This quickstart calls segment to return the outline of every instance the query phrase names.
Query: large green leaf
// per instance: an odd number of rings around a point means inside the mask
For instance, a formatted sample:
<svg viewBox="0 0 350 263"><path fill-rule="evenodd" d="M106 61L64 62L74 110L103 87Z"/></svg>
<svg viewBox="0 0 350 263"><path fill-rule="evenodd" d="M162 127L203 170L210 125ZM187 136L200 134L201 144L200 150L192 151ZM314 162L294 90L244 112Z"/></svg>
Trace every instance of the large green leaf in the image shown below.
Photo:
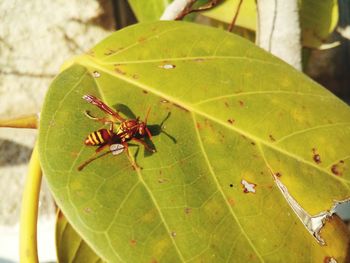
<svg viewBox="0 0 350 263"><path fill-rule="evenodd" d="M81 262L84 263L98 263L103 262L77 233L72 227L67 220L61 211L58 211L56 221L56 246L57 256L58 262L65 263Z"/></svg>
<svg viewBox="0 0 350 263"><path fill-rule="evenodd" d="M302 42L304 46L317 48L324 43L329 35L336 27L338 20L338 7L337 0L299 0L300 16L300 21L302 32ZM231 23L233 17L238 5L239 0L223 0L221 4L217 6L217 7L202 13L206 16L227 23ZM255 31L257 22L256 7L256 1L252 0L244 0L240 10L236 25Z"/></svg>
<svg viewBox="0 0 350 263"><path fill-rule="evenodd" d="M338 220L330 219L320 233L327 245L321 246L298 218L290 204L292 199L311 216L331 209L335 202L349 198L350 108L331 93L288 65L245 40L232 34L216 29L183 22L158 22L135 25L117 32L99 44L88 54L79 57L66 65L66 69L54 81L49 89L41 115L39 149L44 172L57 202L73 226L101 257L110 262L251 262L257 261L276 262L322 262L333 257L339 262L344 262L348 243L347 236ZM88 110L94 115L103 116L102 112L82 99L83 94L91 94L101 98L112 107L130 110L143 119L149 106L153 108L148 119L157 153L150 155L141 148L135 159L142 168L134 170L125 153L115 156L109 154L92 162L80 173L76 168L94 153L94 147L85 146L83 142L87 135L102 126L84 116L83 111ZM244 181L255 184L255 193L247 191L242 185ZM176 142L160 130L159 125L164 121L163 128Z"/></svg>
<svg viewBox="0 0 350 263"><path fill-rule="evenodd" d="M146 0L148 1L140 0L128 0L129 3L135 15L140 22L157 21L161 16L168 4L172 2L172 0Z"/></svg>

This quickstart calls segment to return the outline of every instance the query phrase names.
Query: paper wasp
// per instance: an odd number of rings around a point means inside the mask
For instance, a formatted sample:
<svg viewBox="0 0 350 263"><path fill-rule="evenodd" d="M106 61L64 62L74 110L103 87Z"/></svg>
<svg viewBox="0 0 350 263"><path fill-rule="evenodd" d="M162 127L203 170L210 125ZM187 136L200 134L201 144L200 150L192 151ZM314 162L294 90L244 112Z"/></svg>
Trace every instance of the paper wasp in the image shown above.
<svg viewBox="0 0 350 263"><path fill-rule="evenodd" d="M148 110L144 121L140 120L138 116L136 119L126 119L120 116L118 112L112 109L99 99L91 95L84 95L83 99L96 106L110 116L107 118L100 118L92 116L88 111L85 111L86 116L91 119L98 122L109 125L109 129L100 129L89 134L83 143L88 146L98 146L94 155L79 166L78 169L80 171L89 163L98 158L96 155L108 146L110 149L106 154L110 152L115 155L119 154L125 151L134 168L138 168L137 164L131 158L128 148L128 141L134 141L140 143L150 152L155 152L155 149L151 148L143 139L147 137L152 141L152 136L150 131L147 126L147 120L150 110ZM120 126L115 127L117 123Z"/></svg>

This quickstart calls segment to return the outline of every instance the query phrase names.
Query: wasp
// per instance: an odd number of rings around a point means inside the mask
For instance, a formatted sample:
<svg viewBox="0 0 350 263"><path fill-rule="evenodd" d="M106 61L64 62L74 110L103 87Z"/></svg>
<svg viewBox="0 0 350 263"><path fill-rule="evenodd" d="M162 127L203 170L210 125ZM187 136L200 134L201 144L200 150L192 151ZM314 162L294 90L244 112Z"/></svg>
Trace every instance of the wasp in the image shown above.
<svg viewBox="0 0 350 263"><path fill-rule="evenodd" d="M88 164L97 158L96 155L108 146L110 150L104 154L110 153L117 155L125 151L134 168L138 168L137 164L132 159L128 150L128 141L134 141L143 145L146 149L152 153L156 151L155 149L150 147L143 139L147 137L152 141L152 136L150 131L147 126L147 120L150 112L150 108L148 109L144 122L138 117L135 119L125 119L116 111L115 111L99 99L92 95L84 95L83 99L96 106L101 110L108 115L108 118L100 118L92 116L89 111L85 111L85 115L90 119L97 121L105 125L109 125L109 129L100 129L89 134L83 143L87 146L98 146L93 157L92 157L80 165L77 169L80 171Z"/></svg>

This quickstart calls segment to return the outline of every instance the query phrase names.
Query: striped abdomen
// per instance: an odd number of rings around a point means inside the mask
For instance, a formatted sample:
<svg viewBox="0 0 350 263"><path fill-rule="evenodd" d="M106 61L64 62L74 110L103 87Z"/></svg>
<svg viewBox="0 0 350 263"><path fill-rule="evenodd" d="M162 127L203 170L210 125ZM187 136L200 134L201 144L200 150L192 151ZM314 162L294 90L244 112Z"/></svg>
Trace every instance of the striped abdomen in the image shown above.
<svg viewBox="0 0 350 263"><path fill-rule="evenodd" d="M100 130L92 132L92 133L88 135L88 136L85 140L85 145L90 145L97 146L101 145L105 143L109 140L111 139L112 135L110 131L106 129L100 129Z"/></svg>

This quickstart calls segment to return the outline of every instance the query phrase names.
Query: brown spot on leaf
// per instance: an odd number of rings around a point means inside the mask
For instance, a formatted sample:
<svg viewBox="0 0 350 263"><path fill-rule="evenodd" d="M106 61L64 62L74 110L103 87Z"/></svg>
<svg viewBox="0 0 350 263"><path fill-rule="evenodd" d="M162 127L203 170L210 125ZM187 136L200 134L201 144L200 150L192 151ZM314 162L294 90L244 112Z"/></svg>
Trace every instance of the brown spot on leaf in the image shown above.
<svg viewBox="0 0 350 263"><path fill-rule="evenodd" d="M144 90L141 91L145 94L148 94L148 91Z"/></svg>
<svg viewBox="0 0 350 263"><path fill-rule="evenodd" d="M196 58L194 59L193 60L193 61L198 62L203 62L206 60L202 58Z"/></svg>
<svg viewBox="0 0 350 263"><path fill-rule="evenodd" d="M234 124L235 120L233 119L228 119L227 121L229 122L227 123Z"/></svg>
<svg viewBox="0 0 350 263"><path fill-rule="evenodd" d="M228 109L229 107L229 106L228 102L224 102L225 105Z"/></svg>
<svg viewBox="0 0 350 263"><path fill-rule="evenodd" d="M148 39L144 37L140 37L138 40L139 43L142 43L146 41Z"/></svg>
<svg viewBox="0 0 350 263"><path fill-rule="evenodd" d="M316 148L314 148L312 149L313 155L313 159L317 164L321 163L321 158L319 154L317 152Z"/></svg>
<svg viewBox="0 0 350 263"><path fill-rule="evenodd" d="M190 214L192 212L192 208L186 207L184 210L185 214Z"/></svg>
<svg viewBox="0 0 350 263"><path fill-rule="evenodd" d="M269 137L272 142L276 141L272 134L270 134Z"/></svg>
<svg viewBox="0 0 350 263"><path fill-rule="evenodd" d="M132 77L134 79L139 79L139 76L137 74L133 74Z"/></svg>
<svg viewBox="0 0 350 263"><path fill-rule="evenodd" d="M281 177L283 175L279 172L276 172L275 175L277 177Z"/></svg>
<svg viewBox="0 0 350 263"><path fill-rule="evenodd" d="M331 166L331 171L334 175L341 176L343 175L345 169L344 165L344 161L340 160L342 161L339 161L338 163Z"/></svg>
<svg viewBox="0 0 350 263"><path fill-rule="evenodd" d="M105 56L109 56L115 53L116 51L111 49L107 49L107 50L104 54Z"/></svg>
<svg viewBox="0 0 350 263"><path fill-rule="evenodd" d="M197 129L201 129L201 126L199 122L196 122Z"/></svg>
<svg viewBox="0 0 350 263"><path fill-rule="evenodd" d="M123 75L127 75L125 74L127 73L118 67L114 67L116 68L114 69L116 73L117 72L119 74Z"/></svg>
<svg viewBox="0 0 350 263"><path fill-rule="evenodd" d="M131 246L135 246L137 243L138 242L134 239L132 239L131 241L130 239L130 244Z"/></svg>
<svg viewBox="0 0 350 263"><path fill-rule="evenodd" d="M244 102L241 100L239 100L239 105L242 107L244 107Z"/></svg>
<svg viewBox="0 0 350 263"><path fill-rule="evenodd" d="M255 146L257 144L255 142L251 142L251 145Z"/></svg>
<svg viewBox="0 0 350 263"><path fill-rule="evenodd" d="M169 182L169 180L165 178L159 178L158 180L158 184L159 182L160 184Z"/></svg>
<svg viewBox="0 0 350 263"><path fill-rule="evenodd" d="M229 198L228 200L229 204L233 206L234 204L235 206L235 202L233 198Z"/></svg>
<svg viewBox="0 0 350 263"><path fill-rule="evenodd" d="M337 261L332 257L326 256L323 261L325 263L337 263Z"/></svg>

